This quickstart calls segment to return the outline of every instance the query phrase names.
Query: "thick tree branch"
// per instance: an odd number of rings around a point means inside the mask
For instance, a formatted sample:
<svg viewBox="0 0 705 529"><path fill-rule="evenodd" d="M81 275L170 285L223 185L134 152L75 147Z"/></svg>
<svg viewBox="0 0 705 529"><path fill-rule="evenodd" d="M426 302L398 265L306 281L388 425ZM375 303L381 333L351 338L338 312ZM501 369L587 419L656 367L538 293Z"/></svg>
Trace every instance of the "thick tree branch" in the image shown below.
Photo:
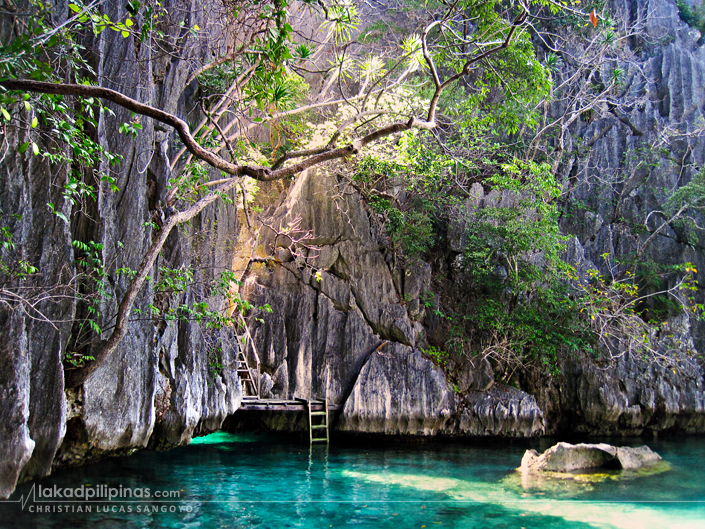
<svg viewBox="0 0 705 529"><path fill-rule="evenodd" d="M274 170L266 167L242 165L229 162L200 146L192 136L186 122L173 115L151 106L142 103L113 90L101 87L73 84L57 84L26 80L6 80L0 82L5 89L42 93L101 98L111 101L127 109L169 125L176 129L182 141L194 156L233 176L248 176L261 181L272 181L290 176L323 162L355 154L363 147L372 142L387 136L412 128L432 129L436 126L435 122L420 120L412 117L408 122L394 123L376 130L344 147L319 152L296 164Z"/></svg>
<svg viewBox="0 0 705 529"><path fill-rule="evenodd" d="M130 313L149 273L152 269L163 246L174 227L193 218L224 193L236 186L241 179L233 178L195 203L190 208L170 216L163 225L156 238L145 255L132 281L126 291L118 308L115 325L111 334L106 341L102 343L98 352L94 356L96 360L82 368L66 371L65 384L67 388L76 387L84 383L87 379L102 363L109 356L115 351L120 342L127 332Z"/></svg>
<svg viewBox="0 0 705 529"><path fill-rule="evenodd" d="M176 129L182 142L192 155L231 176L207 185L218 186L188 208L167 218L140 264L119 305L114 326L107 340L103 341L95 354L95 360L83 368L66 371L66 387L75 387L83 384L116 349L128 330L130 314L148 275L153 269L163 246L174 227L193 218L222 195L236 186L241 180L240 176L248 176L261 181L271 181L294 175L318 164L356 154L367 145L383 138L414 128L429 130L436 128L435 113L441 92L451 84L469 73L472 65L509 46L517 29L525 20L527 12L523 10L513 21L506 37L502 43L466 61L463 70L441 83L435 76L436 91L430 103L425 121L415 117L383 126L343 147L334 148L332 143L325 147L290 153L279 159L272 168L239 164L228 161L198 144L185 121L162 110L140 102L114 90L96 86L73 84L57 84L27 80L2 80L0 85L8 90L105 99L133 112L156 120ZM217 125L217 119L221 116L215 115L213 119L222 137L226 138L227 132ZM295 157L304 159L283 168L286 161ZM375 91L376 84L367 94L357 96L365 101ZM302 111L301 108L274 116L279 117ZM304 109L327 105L331 102L310 105ZM233 156L235 151L226 139L225 143Z"/></svg>
<svg viewBox="0 0 705 529"><path fill-rule="evenodd" d="M284 154L273 164L272 169L275 170L280 168L287 160L320 154L329 151L329 147L320 147L318 148L309 149L298 151L290 151Z"/></svg>
<svg viewBox="0 0 705 529"><path fill-rule="evenodd" d="M177 131L181 140L196 157L205 161L214 167L234 176L246 175L259 180L271 180L269 167L238 165L227 161L200 146L192 135L186 122L173 115L151 106L142 103L116 91L106 88L94 86L74 84L58 84L26 80L0 80L0 85L9 90L15 90L51 94L101 98L110 101L138 114L146 116L171 126Z"/></svg>
<svg viewBox="0 0 705 529"><path fill-rule="evenodd" d="M222 116L229 108L231 103L227 102L233 99L233 92L239 92L239 87L244 86L251 78L254 74L261 61L259 56L251 67L234 81L226 93L222 95L216 105L211 109L211 113L216 116L216 120L220 120ZM186 152L187 149L184 145L174 157L170 164L171 169L173 170L181 156ZM208 122L208 118L204 118L191 134L197 134L204 126Z"/></svg>

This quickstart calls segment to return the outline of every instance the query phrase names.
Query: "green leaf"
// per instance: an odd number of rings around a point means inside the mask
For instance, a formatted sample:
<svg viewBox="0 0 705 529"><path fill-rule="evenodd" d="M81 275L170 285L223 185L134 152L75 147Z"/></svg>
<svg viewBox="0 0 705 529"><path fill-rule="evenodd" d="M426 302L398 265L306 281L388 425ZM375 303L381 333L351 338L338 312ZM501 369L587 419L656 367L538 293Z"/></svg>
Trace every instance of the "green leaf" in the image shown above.
<svg viewBox="0 0 705 529"><path fill-rule="evenodd" d="M123 30L121 33L123 37L124 38L128 38L130 34L128 31Z"/></svg>
<svg viewBox="0 0 705 529"><path fill-rule="evenodd" d="M37 144L33 142L32 143L32 148L34 155L38 155L39 153L39 148Z"/></svg>
<svg viewBox="0 0 705 529"><path fill-rule="evenodd" d="M31 106L29 102L25 100L24 103L25 109L29 112L30 112L32 107Z"/></svg>
<svg viewBox="0 0 705 529"><path fill-rule="evenodd" d="M29 146L30 142L26 142L19 146L18 151L20 154L25 152Z"/></svg>
<svg viewBox="0 0 705 529"><path fill-rule="evenodd" d="M81 10L81 8L75 4L69 4L68 6L70 10L71 10L76 13L79 13Z"/></svg>
<svg viewBox="0 0 705 529"><path fill-rule="evenodd" d="M67 219L65 215L59 211L56 211L53 204L51 202L47 202L47 205L53 214L60 218L62 220L67 224L69 223L69 219ZM73 243L76 243L83 244L78 241L74 241L70 244L75 248L76 248L76 244ZM87 246L86 249L88 248Z"/></svg>
<svg viewBox="0 0 705 529"><path fill-rule="evenodd" d="M35 116L32 121L31 123L31 127L34 128L36 128L38 125L38 118Z"/></svg>
<svg viewBox="0 0 705 529"><path fill-rule="evenodd" d="M4 117L6 121L10 121L11 119L11 117L9 113L4 107L0 107L0 111Z"/></svg>

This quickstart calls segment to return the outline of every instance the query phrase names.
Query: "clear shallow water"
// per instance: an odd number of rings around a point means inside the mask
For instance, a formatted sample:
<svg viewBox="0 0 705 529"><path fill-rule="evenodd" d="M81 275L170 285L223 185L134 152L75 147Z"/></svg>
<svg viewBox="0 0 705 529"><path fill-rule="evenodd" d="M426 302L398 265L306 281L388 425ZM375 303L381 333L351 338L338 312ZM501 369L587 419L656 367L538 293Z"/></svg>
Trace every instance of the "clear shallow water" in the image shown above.
<svg viewBox="0 0 705 529"><path fill-rule="evenodd" d="M167 452L144 452L53 475L33 485L22 485L10 500L29 499L23 509L20 503L0 503L0 527L181 527L204 528L233 527L286 528L366 527L399 529L408 527L493 528L550 528L616 527L627 528L705 527L705 438L646 442L669 462L670 468L662 473L643 475L614 472L546 482L523 482L515 471L528 444L427 444L387 447L307 446L278 437L219 433L193 441L191 445ZM46 497L48 489L76 488L82 485L103 494L109 488L149 488L152 498L116 498L111 501L60 503ZM181 498L154 498L156 491L177 490ZM543 439L533 447L542 450L552 444ZM45 494L39 498L39 485ZM50 512L37 513L39 507Z"/></svg>

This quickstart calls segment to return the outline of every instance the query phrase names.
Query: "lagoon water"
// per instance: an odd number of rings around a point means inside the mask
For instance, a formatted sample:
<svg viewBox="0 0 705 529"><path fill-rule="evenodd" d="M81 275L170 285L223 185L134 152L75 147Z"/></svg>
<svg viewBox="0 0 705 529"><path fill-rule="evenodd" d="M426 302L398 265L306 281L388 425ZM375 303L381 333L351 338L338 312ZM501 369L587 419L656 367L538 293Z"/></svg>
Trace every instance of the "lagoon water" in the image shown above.
<svg viewBox="0 0 705 529"><path fill-rule="evenodd" d="M705 528L705 438L645 441L669 463L644 473L611 471L581 475L569 480L527 481L514 471L527 447L547 449L554 440L540 440L529 443L431 443L385 446L368 443L364 446L308 446L281 436L216 433L169 452L142 452L59 473L34 483L21 485L8 502L0 503L0 527L94 527L281 528L500 528ZM115 498L111 501L92 501L46 498L55 491L82 486L103 494L109 489L150 489L150 498ZM180 498L154 498L157 491L178 491ZM644 444L642 440L612 440L613 444L630 445Z"/></svg>

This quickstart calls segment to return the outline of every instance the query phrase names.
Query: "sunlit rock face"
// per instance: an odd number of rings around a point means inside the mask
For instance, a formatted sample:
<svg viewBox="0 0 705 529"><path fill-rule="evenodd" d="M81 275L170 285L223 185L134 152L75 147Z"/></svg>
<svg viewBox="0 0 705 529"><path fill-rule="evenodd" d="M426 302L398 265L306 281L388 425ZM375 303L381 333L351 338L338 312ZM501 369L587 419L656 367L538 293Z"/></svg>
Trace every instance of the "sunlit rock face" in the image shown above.
<svg viewBox="0 0 705 529"><path fill-rule="evenodd" d="M277 310L251 323L251 331L264 373L262 378L270 396L280 398L327 398L331 404L344 406L338 431L372 434L421 436L495 436L530 437L544 431L543 414L532 397L514 388L496 386L488 361L469 362L458 369L456 385L449 383L442 369L420 350L424 343L423 321L427 310L419 298L430 286L430 265L416 260L399 269L393 265L380 242L384 236L376 223L375 214L366 208L361 196L335 175L310 171L299 176L284 198L266 216L265 222L275 229L262 231L258 241L266 251L282 260L275 268L254 270L246 277L243 290L253 305L269 304ZM314 248L293 256L279 246L289 242L280 233L296 222L302 231L310 230L312 238L306 242ZM275 429L298 428L295 418L282 422L282 417L261 415L262 422Z"/></svg>
<svg viewBox="0 0 705 529"><path fill-rule="evenodd" d="M250 269L244 280L243 292L254 306L268 304L274 309L272 313L260 315L261 321L250 320L250 329L263 370L271 380L271 394L280 398L327 398L332 404L343 404L366 358L385 341L411 346L417 342L421 331L420 321L424 312L419 303L419 294L428 288L430 269L425 263L417 262L406 271L393 273L379 247L375 227L359 194L332 175L308 170L299 176L280 203L265 215L264 222L275 229L261 229L257 244L268 254L276 257L277 265L271 268ZM273 230L284 233L293 225L300 226L301 234L310 231L312 238L305 242L311 247L293 255L284 248L291 242Z"/></svg>
<svg viewBox="0 0 705 529"><path fill-rule="evenodd" d="M455 396L448 384L442 371L418 351L395 343L374 353L363 367L352 391L345 404L340 429L346 431L395 435L434 435L445 431L456 407Z"/></svg>

